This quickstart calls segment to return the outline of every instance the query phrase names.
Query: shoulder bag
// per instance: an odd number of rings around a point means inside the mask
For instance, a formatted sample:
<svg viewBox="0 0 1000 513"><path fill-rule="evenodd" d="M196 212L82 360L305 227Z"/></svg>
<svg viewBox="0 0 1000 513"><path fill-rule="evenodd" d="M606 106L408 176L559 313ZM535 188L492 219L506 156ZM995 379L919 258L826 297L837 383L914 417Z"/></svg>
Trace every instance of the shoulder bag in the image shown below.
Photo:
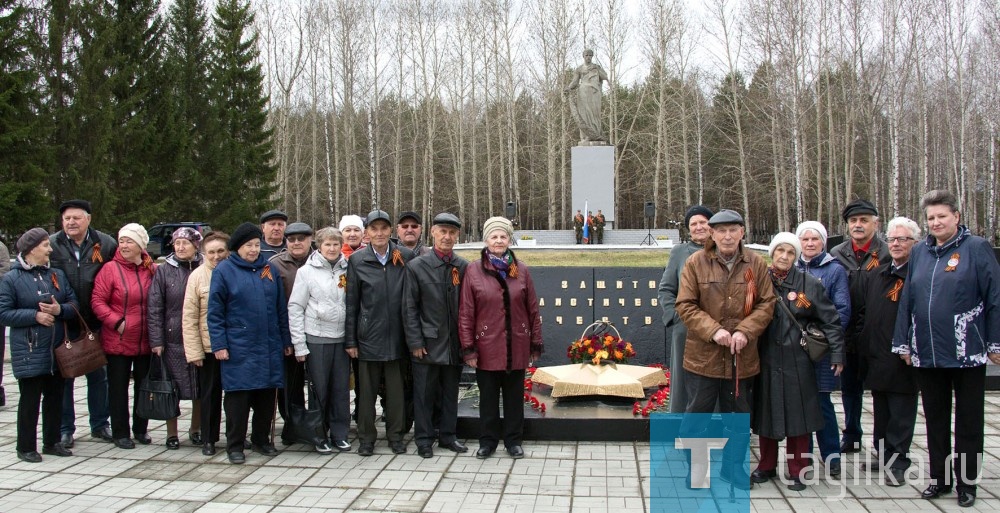
<svg viewBox="0 0 1000 513"><path fill-rule="evenodd" d="M80 328L80 335L74 340L69 340L69 328L64 320L64 340L54 348L54 356L61 375L65 378L72 378L79 377L96 370L107 364L107 360L102 347L99 333L92 331L77 308L72 306L76 313Z"/></svg>
<svg viewBox="0 0 1000 513"><path fill-rule="evenodd" d="M800 345L808 355L811 361L817 362L823 359L828 353L830 349L826 336L816 324L812 322L808 322L805 327L800 324L786 304L783 298L779 297L778 302L789 317L801 333Z"/></svg>

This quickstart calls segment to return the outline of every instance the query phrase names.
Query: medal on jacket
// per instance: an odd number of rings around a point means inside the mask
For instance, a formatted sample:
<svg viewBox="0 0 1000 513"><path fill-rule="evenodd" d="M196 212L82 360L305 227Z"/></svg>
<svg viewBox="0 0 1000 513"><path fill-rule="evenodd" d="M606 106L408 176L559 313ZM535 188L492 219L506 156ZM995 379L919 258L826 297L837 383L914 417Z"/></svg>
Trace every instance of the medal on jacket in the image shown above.
<svg viewBox="0 0 1000 513"><path fill-rule="evenodd" d="M960 259L960 255L961 254L957 253L952 254L947 263L947 267L945 268L945 272L952 272L956 269L959 264Z"/></svg>
<svg viewBox="0 0 1000 513"><path fill-rule="evenodd" d="M787 299L790 301L794 301L797 299L798 295L795 291L789 291L787 295Z"/></svg>
<svg viewBox="0 0 1000 513"><path fill-rule="evenodd" d="M879 263L878 258L878 252L874 250L871 254L871 259L865 268L866 271L870 271L878 267Z"/></svg>
<svg viewBox="0 0 1000 513"><path fill-rule="evenodd" d="M811 307L811 302L804 293L799 293L795 303L797 307L803 309L807 309Z"/></svg>
<svg viewBox="0 0 1000 513"><path fill-rule="evenodd" d="M346 284L347 280L346 278L346 274L342 274L339 279L338 287L344 289L342 288L346 288Z"/></svg>
<svg viewBox="0 0 1000 513"><path fill-rule="evenodd" d="M91 259L93 263L103 263L103 257L101 254L101 243L96 243L92 250L92 255Z"/></svg>
<svg viewBox="0 0 1000 513"><path fill-rule="evenodd" d="M267 279L274 282L273 277L269 263L268 265L265 265L261 273L261 279Z"/></svg>
<svg viewBox="0 0 1000 513"><path fill-rule="evenodd" d="M885 297L894 302L898 302L899 296L904 283L902 279L897 278L896 282L886 295Z"/></svg>

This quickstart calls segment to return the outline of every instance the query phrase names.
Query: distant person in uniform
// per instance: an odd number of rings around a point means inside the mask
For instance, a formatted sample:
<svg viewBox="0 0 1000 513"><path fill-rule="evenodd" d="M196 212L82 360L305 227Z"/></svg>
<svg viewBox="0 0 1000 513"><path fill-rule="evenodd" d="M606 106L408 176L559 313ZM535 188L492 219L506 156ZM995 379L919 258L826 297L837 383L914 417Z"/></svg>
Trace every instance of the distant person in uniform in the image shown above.
<svg viewBox="0 0 1000 513"><path fill-rule="evenodd" d="M605 217L600 209L599 209L597 214L594 218L594 225L597 244L603 244L603 240L604 230L606 222Z"/></svg>
<svg viewBox="0 0 1000 513"><path fill-rule="evenodd" d="M575 234L576 240L576 244L583 244L583 234L584 218L580 210L578 209L575 216L573 218L573 223Z"/></svg>

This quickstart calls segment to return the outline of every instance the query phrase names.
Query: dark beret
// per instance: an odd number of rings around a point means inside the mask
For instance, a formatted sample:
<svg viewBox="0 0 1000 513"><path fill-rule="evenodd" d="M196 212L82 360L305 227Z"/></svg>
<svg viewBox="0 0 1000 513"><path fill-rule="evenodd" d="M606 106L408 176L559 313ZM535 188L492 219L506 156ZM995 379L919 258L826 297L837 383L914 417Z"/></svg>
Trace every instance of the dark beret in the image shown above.
<svg viewBox="0 0 1000 513"><path fill-rule="evenodd" d="M232 234L228 245L228 249L233 252L237 251L240 247L249 241L262 238L263 234L259 226L248 222L244 222L235 229Z"/></svg>
<svg viewBox="0 0 1000 513"><path fill-rule="evenodd" d="M22 255L30 253L36 247L49 238L49 235L44 228L36 227L25 232L17 241L15 247L16 251Z"/></svg>
<svg viewBox="0 0 1000 513"><path fill-rule="evenodd" d="M684 228L687 228L689 226L690 220L693 216L698 215L702 215L708 220L712 218L714 214L712 210L707 207L703 205L694 205L689 208L685 214L684 219Z"/></svg>

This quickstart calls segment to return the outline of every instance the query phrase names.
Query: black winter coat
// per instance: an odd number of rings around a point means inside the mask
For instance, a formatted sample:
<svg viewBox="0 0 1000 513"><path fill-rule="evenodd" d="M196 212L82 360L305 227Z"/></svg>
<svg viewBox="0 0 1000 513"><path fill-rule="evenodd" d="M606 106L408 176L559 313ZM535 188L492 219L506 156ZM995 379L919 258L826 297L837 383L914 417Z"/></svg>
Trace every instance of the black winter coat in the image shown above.
<svg viewBox="0 0 1000 513"><path fill-rule="evenodd" d="M51 267L61 269L65 274L79 301L81 315L92 330L100 330L101 322L92 311L91 300L96 276L103 265L113 259L117 249L117 241L111 236L91 228L80 249L79 261L74 250L75 245L62 230L50 236L50 243L53 251L49 258ZM71 336L75 336L78 328L75 322L70 323Z"/></svg>
<svg viewBox="0 0 1000 513"><path fill-rule="evenodd" d="M184 352L182 318L184 299L187 281L192 271L203 262L200 252L193 261L179 262L173 254L167 257L165 263L157 267L148 295L148 329L151 348L164 347L162 355L170 377L178 387L181 399L189 400L197 398L197 379L196 368L188 363Z"/></svg>
<svg viewBox="0 0 1000 513"><path fill-rule="evenodd" d="M402 300L406 266L414 255L410 250L390 242L388 246L387 261L385 265L380 264L371 245L353 252L349 259L346 288L346 309L345 348L358 348L358 359L366 361L391 361L405 358L408 353L403 331Z"/></svg>
<svg viewBox="0 0 1000 513"><path fill-rule="evenodd" d="M773 318L759 343L761 372L756 378L752 427L758 435L774 439L808 434L823 429L824 423L818 400L818 392L814 366L804 349L800 346L801 332L780 305L776 305ZM844 337L837 309L829 299L821 281L793 267L784 281L775 285L776 300L784 302L803 327L810 321L817 323L831 344L830 360L833 364L842 363L844 359ZM803 294L809 304L802 300Z"/></svg>
<svg viewBox="0 0 1000 513"><path fill-rule="evenodd" d="M403 290L404 324L407 345L410 351L423 348L429 353L421 359L411 357L414 362L426 364L451 365L463 365L458 334L458 316L461 285L469 261L454 254L450 263L445 262L433 250L428 254L414 258L406 267L406 277Z"/></svg>
<svg viewBox="0 0 1000 513"><path fill-rule="evenodd" d="M873 273L866 273L861 284L865 297L862 310L859 314L860 343L858 347L862 370L866 376L866 383L872 390L877 391L910 394L916 394L918 390L914 368L909 366L896 354L892 353L892 342L903 285L907 277L908 263L896 270L891 262L881 266Z"/></svg>
<svg viewBox="0 0 1000 513"><path fill-rule="evenodd" d="M64 339L63 323L76 318L77 298L65 275L60 269L36 266L26 270L21 260L17 260L0 282L0 331L5 325L11 328L9 347L11 355L10 360L14 377L18 379L46 375L59 375L53 352L54 346ZM62 309L53 326L47 327L38 323L35 316L39 310L38 304L42 299L49 303L49 297L54 297Z"/></svg>
<svg viewBox="0 0 1000 513"><path fill-rule="evenodd" d="M860 332L858 324L858 311L863 308L864 294L861 284L861 276L875 272L877 267L891 261L891 257L886 243L876 235L872 240L868 252L862 261L858 262L853 250L852 242L850 238L832 249L829 253L837 258L848 272L851 309L851 319L846 334L846 351L852 353L857 351L856 347L860 336Z"/></svg>

